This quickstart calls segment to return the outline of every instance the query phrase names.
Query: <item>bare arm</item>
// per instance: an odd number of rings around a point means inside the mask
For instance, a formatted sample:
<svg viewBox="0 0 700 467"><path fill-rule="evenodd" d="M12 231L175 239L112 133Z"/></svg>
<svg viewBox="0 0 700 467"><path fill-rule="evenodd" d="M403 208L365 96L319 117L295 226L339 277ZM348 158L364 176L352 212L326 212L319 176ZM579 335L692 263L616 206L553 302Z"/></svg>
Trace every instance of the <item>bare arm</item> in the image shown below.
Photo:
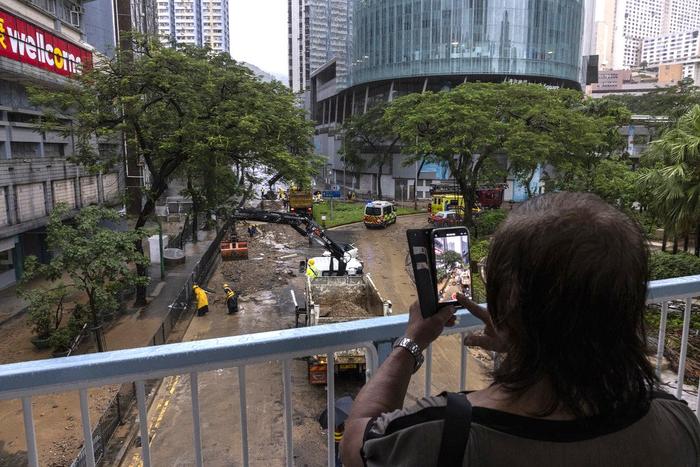
<svg viewBox="0 0 700 467"><path fill-rule="evenodd" d="M406 350L402 348L393 349L391 354L368 383L362 389L355 400L351 413L345 424L345 430L341 447L343 465L350 467L362 467L363 463L361 455L364 433L370 418L402 408L408 386L415 364L413 356ZM444 308L434 316L428 319L422 318L418 304L416 303L411 307L406 336L416 342L422 351L442 333L443 327L453 325L455 309L451 307Z"/></svg>

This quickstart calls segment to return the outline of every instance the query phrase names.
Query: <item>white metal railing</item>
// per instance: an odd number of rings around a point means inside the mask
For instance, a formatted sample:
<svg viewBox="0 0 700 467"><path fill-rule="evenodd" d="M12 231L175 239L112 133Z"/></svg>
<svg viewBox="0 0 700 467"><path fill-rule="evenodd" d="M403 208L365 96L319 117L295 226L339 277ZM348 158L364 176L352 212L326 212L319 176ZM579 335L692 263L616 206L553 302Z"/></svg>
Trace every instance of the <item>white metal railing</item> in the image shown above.
<svg viewBox="0 0 700 467"><path fill-rule="evenodd" d="M216 369L238 368L241 419L242 465L247 466L249 462L246 387L246 366L269 361L280 361L282 365L283 400L286 443L286 465L293 466L291 360L298 357L327 354L327 394L328 426L333 428L335 415L334 374L333 352L355 348L364 348L367 352L367 371L370 376L389 353L394 339L404 334L407 315L398 315L365 320L158 346L0 366L0 399L20 399L22 403L29 466L39 466L32 408L32 397L55 392L79 390L87 466L95 466L87 393L87 389L108 384L135 382L141 440L149 440L145 380L189 373L193 419L193 443L196 466L203 466L198 385L199 373ZM657 351L657 369L663 355L669 300L685 300L683 333L681 343L681 358L678 374L677 397L682 393L688 343L691 297L700 297L700 275L654 282L649 287L648 302L661 304L660 336ZM445 334L461 334L463 338L466 333L481 326L481 322L463 309L457 313L457 326L446 330ZM460 391L466 388L467 349L460 342ZM430 395L432 376L432 348L427 348L425 369L425 394ZM328 429L328 465L333 467L335 452L333 430ZM151 466L149 442L142 442L142 460L145 467Z"/></svg>

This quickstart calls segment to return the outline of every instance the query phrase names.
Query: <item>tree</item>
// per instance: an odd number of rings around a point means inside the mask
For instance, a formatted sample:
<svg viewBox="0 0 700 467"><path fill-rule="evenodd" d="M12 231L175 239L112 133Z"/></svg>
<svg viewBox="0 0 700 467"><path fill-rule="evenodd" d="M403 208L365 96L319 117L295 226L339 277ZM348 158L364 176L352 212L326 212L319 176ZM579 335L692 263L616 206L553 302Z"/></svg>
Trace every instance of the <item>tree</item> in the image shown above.
<svg viewBox="0 0 700 467"><path fill-rule="evenodd" d="M34 102L46 109L45 127L75 135L77 150L73 160L95 171L117 162L100 151L94 141L126 139L126 146L133 152L128 156L143 161L148 173L148 185L142 188L145 198L135 223L135 230L141 229L154 214L156 202L163 195L174 178L183 177L188 181L187 193L193 198L195 228L197 214L244 190L245 184L254 166L275 167L291 177L307 177L312 171L311 144L312 128L303 119L302 110L297 108L294 96L279 83L268 85L261 82L248 70L226 55L191 46L164 47L156 41L136 38L130 48L117 52L114 59L101 62L78 78L76 85L57 91L36 88L32 94ZM145 304L145 287L138 287L137 305ZM148 269L137 264L138 274L145 278ZM67 113L74 122L69 129L66 124ZM136 250L142 251L140 239Z"/></svg>
<svg viewBox="0 0 700 467"><path fill-rule="evenodd" d="M449 285L450 276L462 263L462 256L457 252L450 250L446 250L435 259L441 265L437 269L437 277L438 283L444 281L441 289L439 290L439 294L442 294Z"/></svg>
<svg viewBox="0 0 700 467"><path fill-rule="evenodd" d="M362 159L362 154L372 154L368 165L376 167L378 198L382 197L381 177L383 173L384 166L391 163L393 155L398 152L399 135L395 132L393 123L388 117L394 115L385 113L388 103L382 102L371 107L364 113L355 115L344 122L342 129L343 135L341 152L346 159L356 164L357 160Z"/></svg>
<svg viewBox="0 0 700 467"><path fill-rule="evenodd" d="M696 228L695 255L700 256L700 105L696 105L680 118L677 123L658 140L651 144L645 164L651 168L641 178L642 185L650 195L649 207L662 221L664 228L676 236L689 234L692 229ZM674 252L677 251L677 239L674 243Z"/></svg>
<svg viewBox="0 0 700 467"><path fill-rule="evenodd" d="M415 154L406 163L423 160L447 165L465 200L465 206L473 206L476 199L476 191L480 184L504 181L508 169L528 187L537 168L547 165L564 168L563 173L568 173L567 164L574 167L585 154L595 153L604 132L610 131L608 122L596 123L594 116L588 115L580 93L565 89L551 90L539 85L467 83L449 92L413 94L395 100L387 110L389 120L394 122L396 132L400 135L406 152ZM465 209L465 224L470 228L473 224L471 209Z"/></svg>
<svg viewBox="0 0 700 467"><path fill-rule="evenodd" d="M700 91L691 78L685 78L672 87L655 89L642 95L616 95L608 96L599 100L602 102L612 102L626 106L633 114L641 115L662 116L669 117L670 121L665 124L661 124L661 129L669 127L694 106L700 104Z"/></svg>
<svg viewBox="0 0 700 467"><path fill-rule="evenodd" d="M120 231L109 229L104 224L120 220L117 211L92 205L83 209L71 221L62 221L68 212L65 206L58 206L51 214L47 229L47 244L53 256L48 264L40 264L35 256L26 258L23 284L34 278L45 278L50 285L39 289L22 288L22 293L31 300L39 300L38 306L49 307L55 304L61 311L65 297L70 294L84 295L99 351L104 351L101 336L101 328L104 318L119 308L118 294L129 287L147 284L148 279L138 275L130 265L135 264L145 268L150 261L134 246L146 236L144 230ZM54 331L58 329L60 318L55 318L51 325Z"/></svg>

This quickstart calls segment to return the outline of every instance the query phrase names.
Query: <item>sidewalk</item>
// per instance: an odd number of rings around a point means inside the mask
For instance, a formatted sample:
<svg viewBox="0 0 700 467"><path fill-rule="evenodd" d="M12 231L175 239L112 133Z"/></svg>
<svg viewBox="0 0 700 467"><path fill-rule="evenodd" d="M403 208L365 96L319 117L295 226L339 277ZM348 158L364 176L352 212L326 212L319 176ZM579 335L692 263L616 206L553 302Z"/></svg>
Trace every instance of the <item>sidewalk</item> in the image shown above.
<svg viewBox="0 0 700 467"><path fill-rule="evenodd" d="M196 244L189 243L185 245L186 260L184 264L177 265L166 268L166 280L160 281L160 264L152 264L148 271L152 281L148 287L148 305L138 312L123 316L118 320L117 324L107 330L105 338L107 350L115 350L138 347L149 345L151 339L169 313L169 306L177 297L181 289L191 274L195 266L216 236L216 231L200 232L201 238Z"/></svg>

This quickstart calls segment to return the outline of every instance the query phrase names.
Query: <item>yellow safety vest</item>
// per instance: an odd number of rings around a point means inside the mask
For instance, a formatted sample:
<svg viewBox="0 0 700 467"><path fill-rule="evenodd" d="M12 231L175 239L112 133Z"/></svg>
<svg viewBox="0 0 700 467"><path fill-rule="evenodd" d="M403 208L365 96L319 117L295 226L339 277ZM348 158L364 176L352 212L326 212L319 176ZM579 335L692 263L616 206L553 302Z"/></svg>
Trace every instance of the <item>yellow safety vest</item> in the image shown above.
<svg viewBox="0 0 700 467"><path fill-rule="evenodd" d="M343 436L343 432L339 432L335 431L334 434L334 438L336 443L340 443L342 440Z"/></svg>
<svg viewBox="0 0 700 467"><path fill-rule="evenodd" d="M318 277L318 273L315 267L310 265L308 265L306 270L306 274L309 278L314 279L317 277Z"/></svg>
<svg viewBox="0 0 700 467"><path fill-rule="evenodd" d="M226 288L228 289L225 289L226 296L227 300L235 296L235 292L234 292L230 289Z"/></svg>

